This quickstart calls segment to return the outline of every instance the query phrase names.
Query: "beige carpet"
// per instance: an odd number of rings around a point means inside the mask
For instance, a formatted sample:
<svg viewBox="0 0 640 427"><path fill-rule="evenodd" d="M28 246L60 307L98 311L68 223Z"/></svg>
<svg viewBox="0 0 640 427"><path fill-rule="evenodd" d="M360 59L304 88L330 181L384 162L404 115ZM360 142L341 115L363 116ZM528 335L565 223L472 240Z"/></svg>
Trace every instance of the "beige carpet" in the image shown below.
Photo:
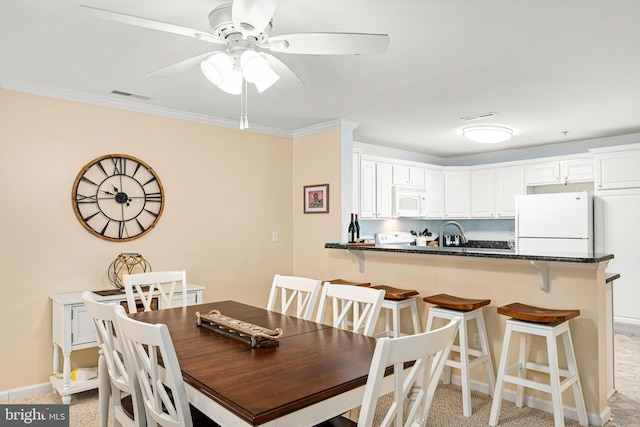
<svg viewBox="0 0 640 427"><path fill-rule="evenodd" d="M436 392L429 416L428 426L435 427L461 427L488 426L488 422L491 404L491 398L487 395L480 393L472 392L472 401L473 415L469 418L462 416L461 390L459 386L440 384ZM505 427L550 427L554 425L553 416L549 413L530 408L517 408L514 403L504 400L498 425ZM73 395L70 410L70 427L83 427L98 426L99 422L97 391L94 390ZM23 403L32 404L61 403L60 397L52 392L14 401L7 403ZM578 421L565 419L565 427L579 427ZM112 425L111 413L108 425ZM383 407L383 397L379 403Z"/></svg>

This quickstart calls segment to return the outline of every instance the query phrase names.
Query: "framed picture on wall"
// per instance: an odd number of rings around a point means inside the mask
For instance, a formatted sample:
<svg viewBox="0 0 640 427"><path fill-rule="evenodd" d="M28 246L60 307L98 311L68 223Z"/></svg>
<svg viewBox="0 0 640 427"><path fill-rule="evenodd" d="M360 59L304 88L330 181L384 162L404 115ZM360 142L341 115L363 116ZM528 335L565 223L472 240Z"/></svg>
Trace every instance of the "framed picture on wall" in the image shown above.
<svg viewBox="0 0 640 427"><path fill-rule="evenodd" d="M329 213L329 184L322 184L318 185L314 185L304 186L304 213Z"/></svg>

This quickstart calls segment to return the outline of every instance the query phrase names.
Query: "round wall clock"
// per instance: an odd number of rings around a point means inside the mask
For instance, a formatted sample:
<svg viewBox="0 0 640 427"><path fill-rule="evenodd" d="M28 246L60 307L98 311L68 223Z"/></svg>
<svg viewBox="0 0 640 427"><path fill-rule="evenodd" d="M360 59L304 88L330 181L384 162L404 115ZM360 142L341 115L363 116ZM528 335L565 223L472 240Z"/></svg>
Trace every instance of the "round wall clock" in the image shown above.
<svg viewBox="0 0 640 427"><path fill-rule="evenodd" d="M75 214L82 225L91 233L103 239L111 241L129 241L140 237L149 232L157 223L163 211L164 205L164 193L162 184L153 169L143 161L131 156L120 154L110 154L94 159L83 167L75 179L72 191L72 202Z"/></svg>

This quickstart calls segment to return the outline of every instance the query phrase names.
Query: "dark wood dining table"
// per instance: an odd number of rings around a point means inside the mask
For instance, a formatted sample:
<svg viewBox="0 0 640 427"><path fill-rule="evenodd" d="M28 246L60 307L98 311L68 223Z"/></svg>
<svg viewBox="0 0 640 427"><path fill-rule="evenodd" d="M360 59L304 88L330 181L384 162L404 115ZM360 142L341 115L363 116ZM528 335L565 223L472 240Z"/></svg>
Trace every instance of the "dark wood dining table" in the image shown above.
<svg viewBox="0 0 640 427"><path fill-rule="evenodd" d="M212 303L133 314L132 318L149 323L163 323L168 326L181 368L191 403L222 426L287 426L296 427L311 426L360 405L376 341L372 338L233 301L223 301ZM196 312L205 314L214 309L224 315L273 330L280 327L284 332L277 347L252 348L249 344L197 325Z"/></svg>

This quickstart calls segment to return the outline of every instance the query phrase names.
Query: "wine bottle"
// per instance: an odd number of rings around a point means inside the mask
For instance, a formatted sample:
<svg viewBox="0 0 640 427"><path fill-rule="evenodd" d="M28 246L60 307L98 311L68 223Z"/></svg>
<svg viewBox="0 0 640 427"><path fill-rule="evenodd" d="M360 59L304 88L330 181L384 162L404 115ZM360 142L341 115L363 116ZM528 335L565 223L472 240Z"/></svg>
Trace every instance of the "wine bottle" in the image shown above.
<svg viewBox="0 0 640 427"><path fill-rule="evenodd" d="M348 242L351 243L355 243L355 235L356 229L354 221L354 215L352 212L350 222L348 229Z"/></svg>
<svg viewBox="0 0 640 427"><path fill-rule="evenodd" d="M356 238L356 242L359 242L360 238L360 228L358 220L358 214L355 214L355 224L354 222L355 228Z"/></svg>

